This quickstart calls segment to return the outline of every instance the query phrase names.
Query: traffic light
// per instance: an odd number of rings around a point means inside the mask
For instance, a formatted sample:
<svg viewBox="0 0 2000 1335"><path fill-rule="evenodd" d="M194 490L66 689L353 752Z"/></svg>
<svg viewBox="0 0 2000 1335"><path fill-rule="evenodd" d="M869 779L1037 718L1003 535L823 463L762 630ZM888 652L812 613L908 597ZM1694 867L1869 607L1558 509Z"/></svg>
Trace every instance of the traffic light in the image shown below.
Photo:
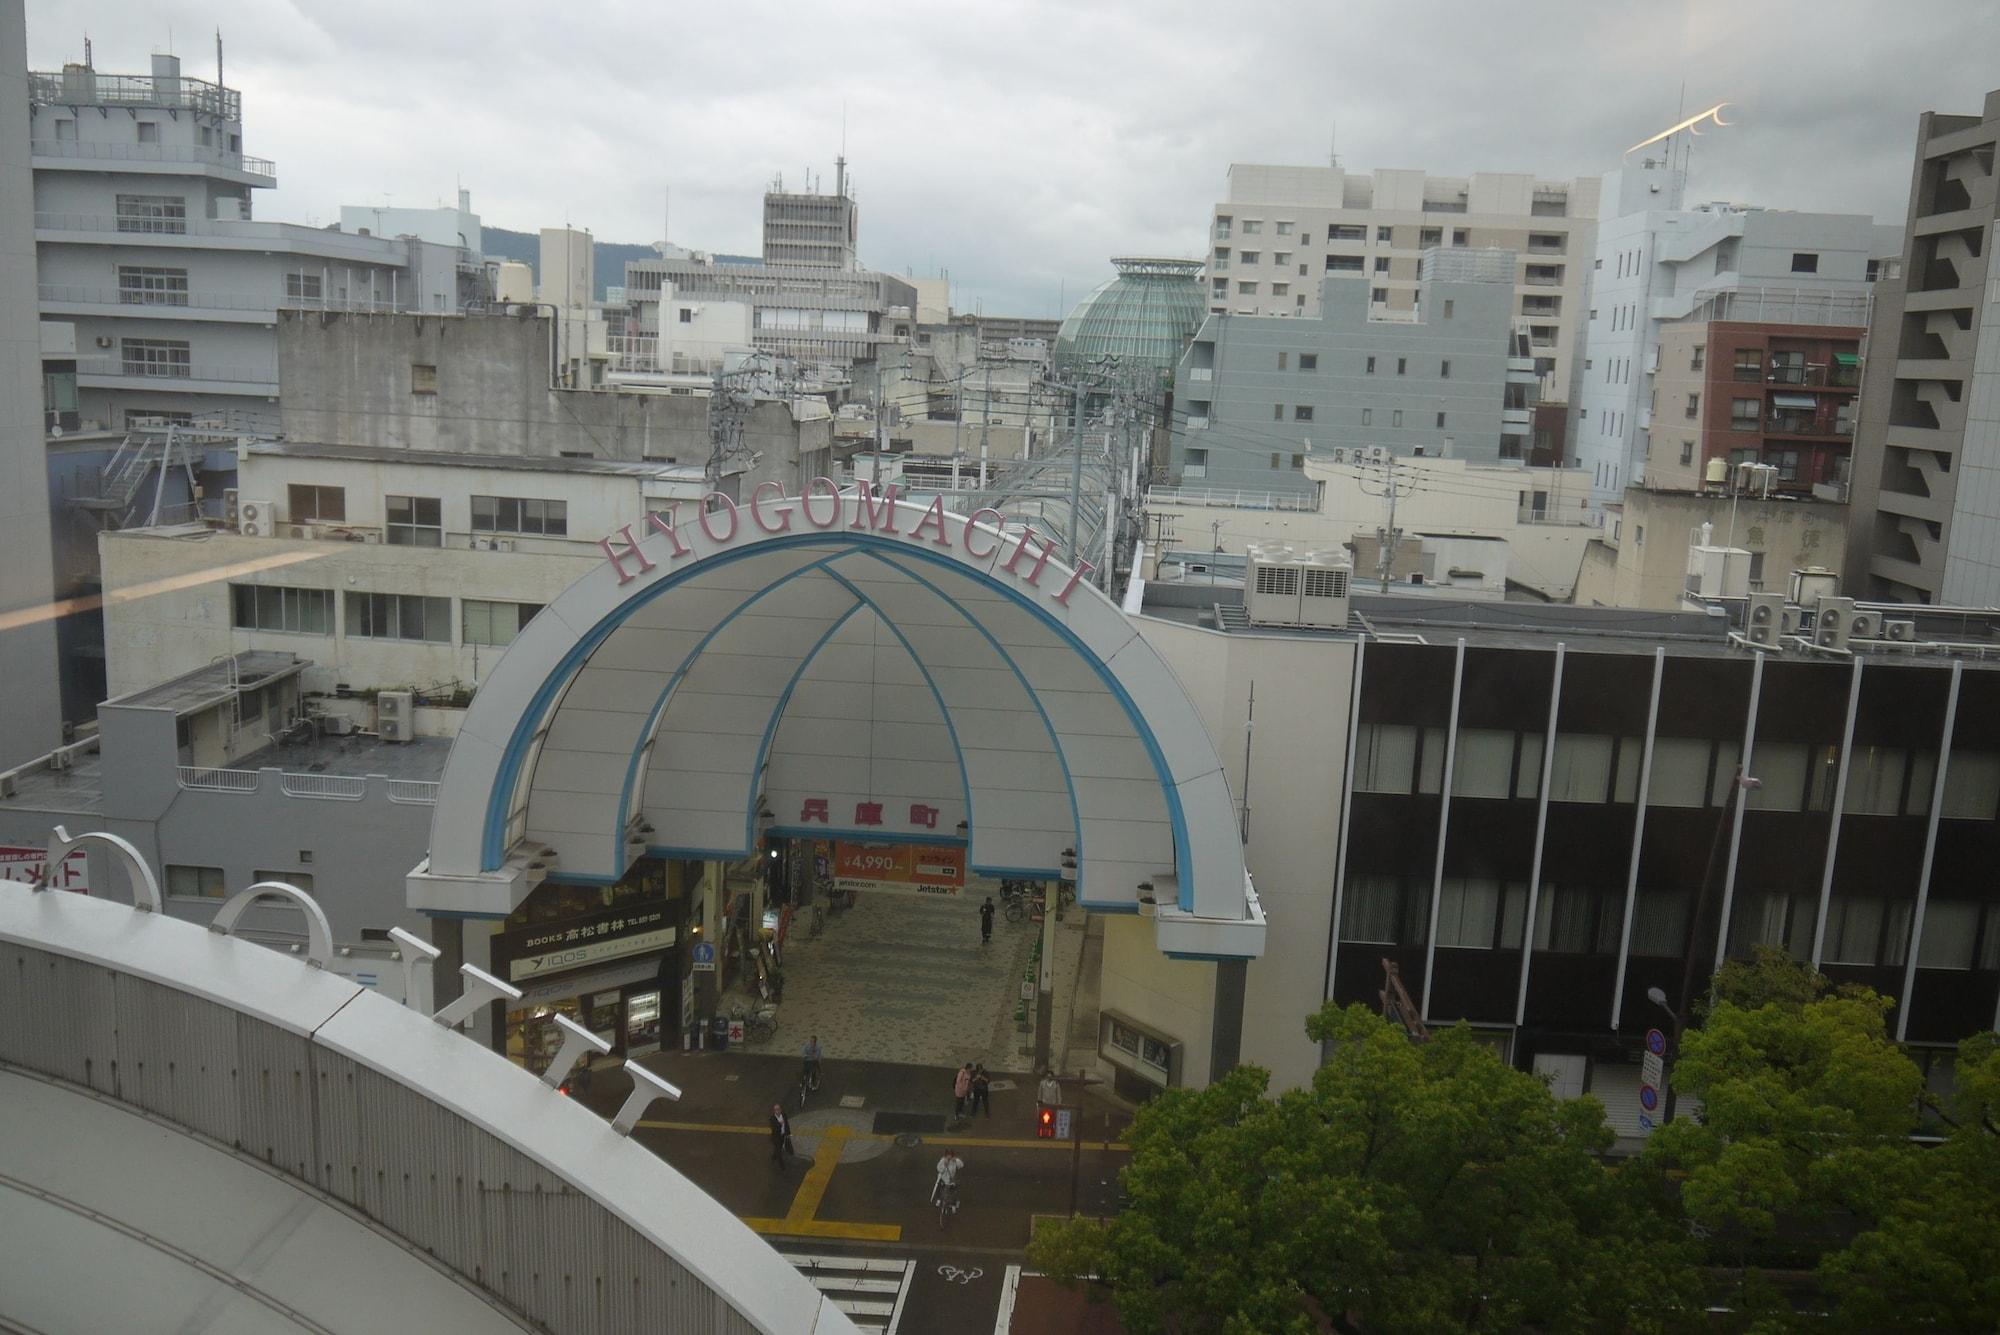
<svg viewBox="0 0 2000 1335"><path fill-rule="evenodd" d="M1036 1132L1038 1138L1055 1138L1055 1109L1045 1105L1039 1108Z"/></svg>

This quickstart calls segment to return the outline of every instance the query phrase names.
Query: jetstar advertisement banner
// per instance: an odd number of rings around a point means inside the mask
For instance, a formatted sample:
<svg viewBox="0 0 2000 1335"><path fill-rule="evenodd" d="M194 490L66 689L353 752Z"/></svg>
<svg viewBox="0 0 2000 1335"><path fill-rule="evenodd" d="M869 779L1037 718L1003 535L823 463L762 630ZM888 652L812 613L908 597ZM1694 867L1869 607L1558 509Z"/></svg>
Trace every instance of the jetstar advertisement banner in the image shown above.
<svg viewBox="0 0 2000 1335"><path fill-rule="evenodd" d="M966 881L965 850L961 847L941 847L906 844L871 844L842 842L835 843L835 887L844 890L884 891L909 894L950 895L962 892Z"/></svg>

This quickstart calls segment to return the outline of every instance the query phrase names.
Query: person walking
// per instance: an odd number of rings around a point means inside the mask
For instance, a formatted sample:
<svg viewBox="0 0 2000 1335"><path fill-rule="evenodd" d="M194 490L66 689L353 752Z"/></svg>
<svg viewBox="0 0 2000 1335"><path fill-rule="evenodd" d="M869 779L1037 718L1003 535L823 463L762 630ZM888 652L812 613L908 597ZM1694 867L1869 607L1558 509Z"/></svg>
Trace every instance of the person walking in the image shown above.
<svg viewBox="0 0 2000 1335"><path fill-rule="evenodd" d="M983 945L990 944L995 913L995 904L990 894L985 899L979 910L981 922L981 939Z"/></svg>
<svg viewBox="0 0 2000 1335"><path fill-rule="evenodd" d="M1063 1101L1062 1087L1053 1070L1048 1068L1043 1074L1038 1083L1037 1098L1041 1104L1051 1107L1061 1106Z"/></svg>
<svg viewBox="0 0 2000 1335"><path fill-rule="evenodd" d="M961 1120L964 1116L972 1088L973 1074L971 1062L967 1062L956 1072L954 1080L954 1121Z"/></svg>
<svg viewBox="0 0 2000 1335"><path fill-rule="evenodd" d="M986 1117L991 1118L990 1097L990 1077L982 1063L974 1066L971 1082L971 1097L970 1116L977 1117L983 1108Z"/></svg>
<svg viewBox="0 0 2000 1335"><path fill-rule="evenodd" d="M769 1121L774 1166L782 1170L786 1166L788 1157L794 1152L789 1120L781 1104L773 1103Z"/></svg>
<svg viewBox="0 0 2000 1335"><path fill-rule="evenodd" d="M802 1056L804 1067L802 1081L812 1089L817 1090L820 1086L821 1067L823 1059L823 1049L816 1034L811 1036L802 1049Z"/></svg>

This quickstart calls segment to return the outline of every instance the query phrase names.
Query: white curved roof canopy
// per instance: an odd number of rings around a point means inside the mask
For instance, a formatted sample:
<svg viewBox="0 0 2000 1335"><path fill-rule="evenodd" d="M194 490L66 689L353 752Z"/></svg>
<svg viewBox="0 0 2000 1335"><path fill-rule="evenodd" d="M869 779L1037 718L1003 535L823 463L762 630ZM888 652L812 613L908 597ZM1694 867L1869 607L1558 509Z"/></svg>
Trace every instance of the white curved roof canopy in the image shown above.
<svg viewBox="0 0 2000 1335"><path fill-rule="evenodd" d="M1161 905L1161 946L1177 954L1241 957L1261 953L1262 919L1246 881L1232 800L1205 728L1173 674L1115 605L1029 542L943 510L834 493L823 480L801 502L767 484L747 503L629 528L606 542L607 561L543 610L483 682L456 741L435 809L430 862L411 877L411 904L436 911L507 913L532 883L525 864L550 847L563 877L616 879L639 852L681 857L739 857L754 848L760 802L778 832L967 845L971 867L992 874L1054 875L1074 848L1082 901L1107 910L1136 911L1141 882L1153 882Z"/></svg>

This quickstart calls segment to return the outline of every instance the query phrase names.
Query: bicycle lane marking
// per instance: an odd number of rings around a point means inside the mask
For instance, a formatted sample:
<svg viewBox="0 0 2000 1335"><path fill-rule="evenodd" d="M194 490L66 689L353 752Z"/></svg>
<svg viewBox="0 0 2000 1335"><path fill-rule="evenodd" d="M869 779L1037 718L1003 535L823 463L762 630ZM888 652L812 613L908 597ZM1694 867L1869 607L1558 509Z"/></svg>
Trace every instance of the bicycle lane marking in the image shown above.
<svg viewBox="0 0 2000 1335"><path fill-rule="evenodd" d="M1002 1296L1005 1267L990 1255L925 1252L913 1268L907 1302L902 1315L907 1328L914 1331L980 1331L992 1329Z"/></svg>

